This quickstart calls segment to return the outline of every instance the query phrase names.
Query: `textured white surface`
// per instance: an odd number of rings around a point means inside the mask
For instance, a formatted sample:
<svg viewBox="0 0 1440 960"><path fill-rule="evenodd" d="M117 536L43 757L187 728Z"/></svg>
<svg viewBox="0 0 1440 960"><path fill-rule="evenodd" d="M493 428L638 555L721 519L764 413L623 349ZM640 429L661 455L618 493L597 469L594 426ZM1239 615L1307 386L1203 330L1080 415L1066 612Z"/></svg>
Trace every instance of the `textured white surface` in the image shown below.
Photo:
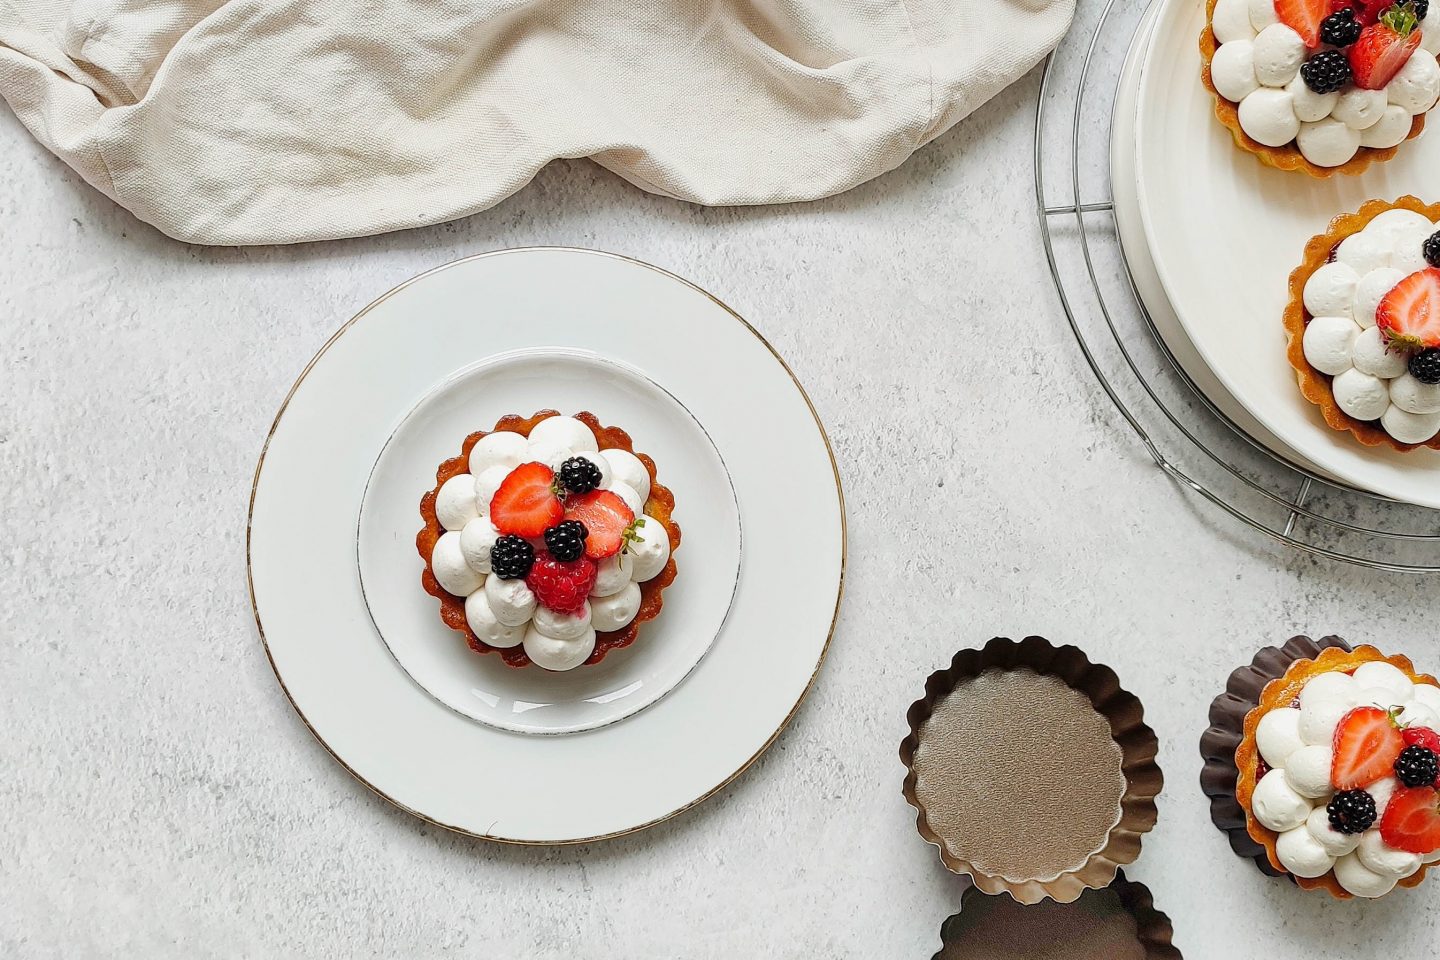
<svg viewBox="0 0 1440 960"><path fill-rule="evenodd" d="M95 193L0 114L0 344L0 545L0 954L6 957L451 956L555 958L785 957L928 958L962 887L918 837L899 789L904 714L926 677L960 647L1033 632L1086 647L1147 703L1168 778L1159 825L1132 874L1152 886L1188 960L1254 956L1315 960L1424 956L1440 933L1434 882L1372 904L1338 904L1267 879L1234 857L1211 825L1196 780L1207 705L1231 669L1261 645L1304 631L1374 641L1440 667L1434 583L1318 562L1266 542L1173 487L1120 423L1075 349L1042 264L1029 177L1033 74L893 173L829 201L783 208L701 209L643 194L588 163L557 164L499 208L458 223L364 240L291 248L203 249L166 240ZM576 849L509 849L438 832L370 795L323 752L289 709L256 639L245 589L243 535L252 468L275 410L299 370L331 332L369 299L425 268L476 251L533 243L589 245L647 259L706 286L762 329L800 375L830 431L847 485L850 543L847 603L820 683L778 744L731 788L681 818L629 838ZM996 343L1020 332L1033 351L999 360Z"/></svg>

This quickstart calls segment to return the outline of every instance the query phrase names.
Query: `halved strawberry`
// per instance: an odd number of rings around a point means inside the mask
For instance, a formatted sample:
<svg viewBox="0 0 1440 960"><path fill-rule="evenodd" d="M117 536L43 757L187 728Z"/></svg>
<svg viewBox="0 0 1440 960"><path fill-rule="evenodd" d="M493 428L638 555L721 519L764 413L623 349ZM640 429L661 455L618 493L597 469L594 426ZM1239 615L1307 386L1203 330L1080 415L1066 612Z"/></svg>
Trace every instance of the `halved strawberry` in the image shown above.
<svg viewBox="0 0 1440 960"><path fill-rule="evenodd" d="M1380 825L1381 837L1386 844L1397 849L1421 855L1430 854L1440 849L1440 792L1432 787L1402 788L1396 791L1388 803Z"/></svg>
<svg viewBox="0 0 1440 960"><path fill-rule="evenodd" d="M1421 34L1413 3L1403 2L1389 7L1379 16L1379 20L1366 26L1359 39L1347 50L1354 82L1361 89L1381 90L1394 78L1420 44Z"/></svg>
<svg viewBox="0 0 1440 960"><path fill-rule="evenodd" d="M1440 346L1440 269L1428 267L1404 278L1382 298L1376 312L1376 322L1389 342L1403 348L1426 348Z"/></svg>
<svg viewBox="0 0 1440 960"><path fill-rule="evenodd" d="M626 532L635 519L634 513L619 496L609 490L595 490L588 493L567 498L565 506L565 519L582 521L588 532L585 550L585 556L593 560L600 560L617 554L625 543Z"/></svg>
<svg viewBox="0 0 1440 960"><path fill-rule="evenodd" d="M1334 733L1331 781L1338 791L1362 788L1393 774L1394 763L1405 746L1400 730L1396 726L1390 713L1377 707L1358 707L1343 716Z"/></svg>
<svg viewBox="0 0 1440 960"><path fill-rule="evenodd" d="M1339 3L1339 7L1350 6L1355 12L1356 21L1363 25L1369 25L1378 22L1381 15L1390 5L1390 0L1355 0L1349 3Z"/></svg>
<svg viewBox="0 0 1440 960"><path fill-rule="evenodd" d="M1320 45L1320 27L1323 20L1333 12L1332 0L1273 0L1273 6L1279 21L1299 34L1307 47L1313 49Z"/></svg>
<svg viewBox="0 0 1440 960"><path fill-rule="evenodd" d="M554 472L543 463L531 462L519 465L506 477L492 498L489 508L491 522L501 534L532 538L543 536L545 530L560 522L564 516L564 507L553 490Z"/></svg>

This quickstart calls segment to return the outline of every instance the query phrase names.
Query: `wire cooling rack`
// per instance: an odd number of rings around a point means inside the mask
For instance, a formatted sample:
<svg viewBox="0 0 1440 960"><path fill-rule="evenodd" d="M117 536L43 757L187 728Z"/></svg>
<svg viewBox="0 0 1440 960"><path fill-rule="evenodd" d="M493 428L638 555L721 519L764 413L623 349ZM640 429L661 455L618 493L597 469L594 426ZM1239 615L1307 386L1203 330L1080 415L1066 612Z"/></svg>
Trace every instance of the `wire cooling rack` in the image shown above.
<svg viewBox="0 0 1440 960"><path fill-rule="evenodd" d="M1100 384L1153 461L1183 488L1257 531L1310 554L1376 569L1415 573L1440 573L1440 512L1400 503L1331 480L1276 455L1227 418L1190 379L1167 345L1139 296L1116 231L1110 181L1110 136L1117 86L1128 51L1148 12L1143 4L1121 4L1108 0L1103 7L1081 11L1064 42L1046 63L1037 105L1034 156L1037 212L1048 263L1072 332Z"/></svg>

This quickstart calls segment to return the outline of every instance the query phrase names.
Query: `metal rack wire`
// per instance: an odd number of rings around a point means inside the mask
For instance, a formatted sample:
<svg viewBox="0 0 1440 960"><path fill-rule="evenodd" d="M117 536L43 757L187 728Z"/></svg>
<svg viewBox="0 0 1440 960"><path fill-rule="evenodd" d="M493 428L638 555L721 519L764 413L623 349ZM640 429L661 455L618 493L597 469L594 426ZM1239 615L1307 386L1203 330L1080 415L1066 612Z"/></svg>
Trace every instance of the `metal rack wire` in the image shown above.
<svg viewBox="0 0 1440 960"><path fill-rule="evenodd" d="M1124 60L1146 13L1144 4L1121 5L1109 0L1099 10L1082 11L1065 40L1045 65L1036 111L1034 155L1037 214L1048 264L1072 333L1098 382L1155 463L1182 487L1264 535L1313 555L1375 569L1413 573L1440 573L1440 512L1393 501L1331 480L1276 455L1229 419L1189 377L1165 341L1142 300L1117 234L1110 188L1110 136L1117 85Z"/></svg>

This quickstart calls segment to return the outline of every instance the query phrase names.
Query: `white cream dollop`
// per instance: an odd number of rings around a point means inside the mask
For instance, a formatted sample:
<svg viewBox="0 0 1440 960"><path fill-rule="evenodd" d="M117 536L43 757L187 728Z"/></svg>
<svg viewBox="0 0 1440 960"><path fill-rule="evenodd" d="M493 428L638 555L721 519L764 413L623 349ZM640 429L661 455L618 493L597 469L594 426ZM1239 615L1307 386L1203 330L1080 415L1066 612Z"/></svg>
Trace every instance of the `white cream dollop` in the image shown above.
<svg viewBox="0 0 1440 960"><path fill-rule="evenodd" d="M467 523L460 533L460 548L467 564L477 572L488 574L491 572L491 549L500 535L486 516L476 518Z"/></svg>
<svg viewBox="0 0 1440 960"><path fill-rule="evenodd" d="M1305 327L1302 342L1304 354L1308 363L1318 371L1332 376L1343 372L1353 366L1351 355L1354 342L1361 330L1351 319L1344 317L1318 316L1312 319Z"/></svg>
<svg viewBox="0 0 1440 960"><path fill-rule="evenodd" d="M550 609L542 605L537 605L532 620L534 627L541 633L550 638L558 640L574 640L582 638L591 625L591 607L587 601L578 613L561 613Z"/></svg>
<svg viewBox="0 0 1440 960"><path fill-rule="evenodd" d="M1376 312L1381 301L1406 275L1398 270L1388 266L1374 269L1364 274L1355 287L1352 314L1355 321L1363 328L1370 328L1376 326Z"/></svg>
<svg viewBox="0 0 1440 960"><path fill-rule="evenodd" d="M508 471L522 463L528 447L528 440L521 434L509 431L497 431L484 436L472 447L469 457L469 473L476 478L492 467L501 467Z"/></svg>
<svg viewBox="0 0 1440 960"><path fill-rule="evenodd" d="M514 468L502 466L491 466L474 478L476 502L481 512L488 516L491 511L491 506L494 495L507 477Z"/></svg>
<svg viewBox="0 0 1440 960"><path fill-rule="evenodd" d="M1406 372L1390 383L1391 402L1406 412L1417 414L1429 414L1440 413L1440 384L1424 384Z"/></svg>
<svg viewBox="0 0 1440 960"><path fill-rule="evenodd" d="M1402 443L1419 444L1427 442L1440 432L1440 414L1416 414L1405 411L1397 405L1391 404L1380 417L1381 425L1394 439Z"/></svg>
<svg viewBox="0 0 1440 960"><path fill-rule="evenodd" d="M1311 878L1322 876L1330 871L1335 865L1335 859L1305 825L1281 833L1276 842L1276 854L1285 870L1298 877Z"/></svg>
<svg viewBox="0 0 1440 960"><path fill-rule="evenodd" d="M1331 857L1340 857L1352 852L1359 846L1360 834L1347 834L1336 830L1330 821L1327 809L1322 806L1316 806L1307 819L1306 827Z"/></svg>
<svg viewBox="0 0 1440 960"><path fill-rule="evenodd" d="M646 582L659 575L669 559L671 549L668 533L663 524L652 516L645 515L640 518L645 522L636 525L635 538L624 547L631 557L631 575L637 582Z"/></svg>
<svg viewBox="0 0 1440 960"><path fill-rule="evenodd" d="M574 417L562 416L554 416L541 421L532 428L529 436L532 447L538 443L567 449L576 453L598 451L598 444L593 432L586 424Z"/></svg>
<svg viewBox="0 0 1440 960"><path fill-rule="evenodd" d="M633 569L631 556L627 551L622 552L597 562L597 574L595 583L591 591L591 597L606 597L617 593L631 582Z"/></svg>
<svg viewBox="0 0 1440 960"><path fill-rule="evenodd" d="M1256 732L1256 743L1263 759L1271 768L1281 768L1292 754L1306 745L1300 734L1300 713L1298 709L1286 707L1275 709L1265 714L1259 722Z"/></svg>
<svg viewBox="0 0 1440 960"><path fill-rule="evenodd" d="M1351 317L1355 292L1360 276L1352 266L1338 260L1320 266L1307 280L1302 291L1302 299L1306 310L1314 317L1326 316Z"/></svg>
<svg viewBox="0 0 1440 960"><path fill-rule="evenodd" d="M639 586L632 581L615 594L605 597L592 597L590 602L591 608L591 624L598 632L611 632L622 628L630 623L638 613L642 597Z"/></svg>
<svg viewBox="0 0 1440 960"><path fill-rule="evenodd" d="M1282 769L1268 771L1255 787L1251 800L1252 811L1258 821L1269 829L1282 833L1300 826L1305 823L1312 809L1307 800L1291 788Z"/></svg>
<svg viewBox="0 0 1440 960"><path fill-rule="evenodd" d="M1421 867L1421 858L1416 854L1394 848L1385 843L1379 830L1373 828L1362 834L1357 850L1357 854L1360 861L1367 869L1383 877L1403 878L1412 874Z"/></svg>
<svg viewBox="0 0 1440 960"><path fill-rule="evenodd" d="M1404 109L1411 115L1423 113L1434 107L1440 94L1440 67L1433 53L1422 49L1414 52L1382 92L1389 102Z"/></svg>
<svg viewBox="0 0 1440 960"><path fill-rule="evenodd" d="M544 669L555 672L561 672L573 669L584 663L595 650L596 632L588 627L577 639L558 639L546 636L532 623L524 633L523 644L525 652L532 662Z"/></svg>
<svg viewBox="0 0 1440 960"><path fill-rule="evenodd" d="M468 625L480 640L493 647L505 649L514 647L522 642L525 629L523 625L504 625L498 620L490 606L487 591L477 590L466 597L465 614Z"/></svg>
<svg viewBox="0 0 1440 960"><path fill-rule="evenodd" d="M650 494L650 475L643 462L634 454L619 448L612 448L601 451L601 455L609 462L613 476L612 483L623 483L629 486L639 494L642 503L647 502Z"/></svg>
<svg viewBox="0 0 1440 960"><path fill-rule="evenodd" d="M1394 877L1383 877L1370 870L1361 863L1357 853L1352 853L1337 859L1334 868L1336 878L1342 887L1354 896L1365 898L1378 898L1392 891L1399 880Z"/></svg>
<svg viewBox="0 0 1440 960"><path fill-rule="evenodd" d="M479 516L473 480L469 474L459 474L446 481L437 492L435 503L436 518L446 531L461 531L468 522Z"/></svg>
<svg viewBox="0 0 1440 960"><path fill-rule="evenodd" d="M1211 63L1211 79L1218 93L1227 100L1238 103L1258 89L1260 85L1255 74L1252 42L1248 39L1225 42L1216 52Z"/></svg>
<svg viewBox="0 0 1440 960"><path fill-rule="evenodd" d="M1256 31L1251 22L1249 0L1217 0L1211 19L1212 29L1218 42L1223 45L1228 45L1234 41L1247 40L1255 36Z"/></svg>
<svg viewBox="0 0 1440 960"><path fill-rule="evenodd" d="M1383 690L1394 704L1404 703L1413 697L1415 685L1404 672L1392 664L1384 661L1373 661L1360 665L1352 674L1353 682L1363 690L1376 689Z"/></svg>
<svg viewBox="0 0 1440 960"><path fill-rule="evenodd" d="M1366 129L1379 121L1387 105L1385 90L1371 90L1358 87L1349 87L1342 92L1332 112L1332 117L1355 131Z"/></svg>
<svg viewBox="0 0 1440 960"><path fill-rule="evenodd" d="M1292 789L1303 797L1314 799L1326 797L1332 793L1330 778L1333 756L1332 746L1324 744L1314 744L1306 746L1290 755L1284 766L1287 781Z"/></svg>
<svg viewBox="0 0 1440 960"><path fill-rule="evenodd" d="M460 546L461 534L449 530L437 540L431 554L431 570L438 584L449 593L457 597L466 597L484 584L485 576L474 570L467 564Z"/></svg>
<svg viewBox="0 0 1440 960"><path fill-rule="evenodd" d="M1346 413L1359 420L1368 421L1379 419L1390 405L1388 389L1381 380L1352 367L1334 377L1331 384L1334 397L1338 406Z"/></svg>
<svg viewBox="0 0 1440 960"><path fill-rule="evenodd" d="M1295 76L1305 58L1306 48L1304 42L1298 33L1282 23L1275 23L1260 31L1253 41L1256 78L1266 87L1283 87Z"/></svg>
<svg viewBox="0 0 1440 960"><path fill-rule="evenodd" d="M1245 133L1262 145L1278 147L1293 141L1299 132L1300 122L1294 111L1292 96L1285 89L1263 86L1247 96L1240 102L1237 113L1240 124Z"/></svg>
<svg viewBox="0 0 1440 960"><path fill-rule="evenodd" d="M537 605L536 597L523 579L512 579L508 580L492 575L487 578L484 585L490 607L499 622L508 626L520 626L530 620L534 613Z"/></svg>
<svg viewBox="0 0 1440 960"><path fill-rule="evenodd" d="M1347 163L1358 151L1361 144L1361 133L1334 117L1326 116L1314 122L1302 122L1296 137L1297 146L1304 157L1318 166L1335 167ZM1301 104L1297 99L1295 107L1298 116L1301 111Z"/></svg>
<svg viewBox="0 0 1440 960"><path fill-rule="evenodd" d="M1322 94L1314 92L1306 83L1299 73L1286 85L1287 91L1291 94L1296 115L1300 121L1314 123L1329 117L1339 99L1340 94L1337 90ZM1302 136L1306 129L1302 126Z"/></svg>
<svg viewBox="0 0 1440 960"><path fill-rule="evenodd" d="M1412 116L1402 107L1389 104L1378 121L1361 132L1361 146L1377 149L1386 149L1397 146L1406 139L1412 126Z"/></svg>
<svg viewBox="0 0 1440 960"><path fill-rule="evenodd" d="M1400 350L1390 350L1379 326L1372 326L1363 331L1352 344L1352 358L1354 367L1362 372L1383 379L1393 379L1406 372L1408 364L1408 355Z"/></svg>

